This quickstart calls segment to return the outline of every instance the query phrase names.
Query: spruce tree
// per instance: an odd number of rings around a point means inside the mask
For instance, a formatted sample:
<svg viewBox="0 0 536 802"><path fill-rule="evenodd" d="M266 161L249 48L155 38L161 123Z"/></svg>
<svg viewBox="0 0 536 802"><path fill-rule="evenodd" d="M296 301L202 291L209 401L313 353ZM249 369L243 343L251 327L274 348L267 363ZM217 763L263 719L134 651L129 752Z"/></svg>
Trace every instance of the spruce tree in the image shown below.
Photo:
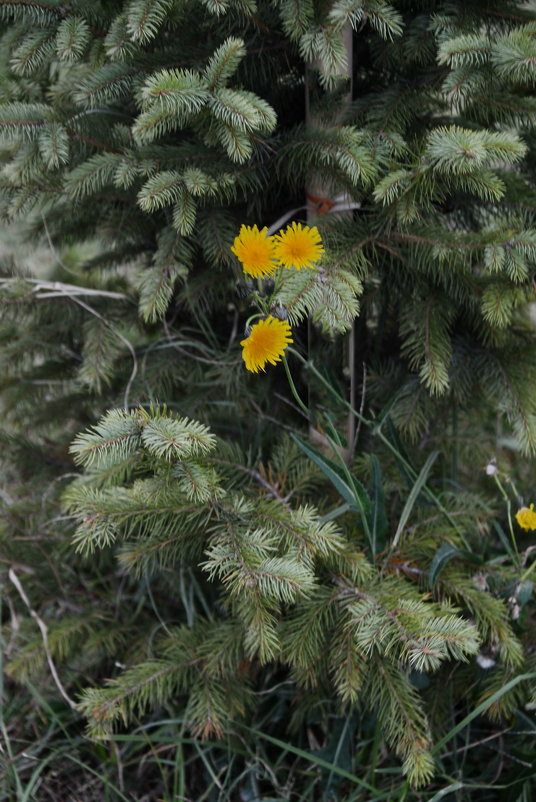
<svg viewBox="0 0 536 802"><path fill-rule="evenodd" d="M95 738L164 706L183 709L195 737L222 737L232 722L253 716L270 671L293 681L293 730L303 728L320 707L327 716L371 709L414 787L431 781L435 742L449 729L438 692L448 680L453 709L488 699L491 716L509 714L531 697L532 658L524 628L531 593L529 552L523 555L497 515L498 491L481 469L495 452L505 465L512 454L536 452L535 337L530 312L536 244L533 209L534 15L518 2L338 0L71 0L0 0L0 136L2 140L1 211L17 244L0 280L3 437L6 474L2 539L13 606L22 620L7 670L19 682L60 672L54 687L77 701ZM242 224L276 231L305 216L308 205L326 248L315 269L282 270L276 284L247 278L231 249ZM270 294L270 313L291 325L297 355L288 357L294 396L280 367L250 377L239 354L244 324ZM23 243L44 246L51 264L29 273L18 254ZM475 655L487 651L494 668L484 677ZM353 31L353 64L347 64L344 42ZM357 443L345 423L349 410L357 423ZM30 592L22 575L29 570L39 578ZM129 601L117 610L118 587Z"/></svg>

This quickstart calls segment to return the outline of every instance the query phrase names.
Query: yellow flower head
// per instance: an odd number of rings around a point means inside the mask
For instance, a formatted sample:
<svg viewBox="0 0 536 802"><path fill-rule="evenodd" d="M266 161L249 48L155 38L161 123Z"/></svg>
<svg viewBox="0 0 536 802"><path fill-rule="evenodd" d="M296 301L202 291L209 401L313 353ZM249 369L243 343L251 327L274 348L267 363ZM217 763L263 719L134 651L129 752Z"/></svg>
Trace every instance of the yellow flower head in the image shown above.
<svg viewBox="0 0 536 802"><path fill-rule="evenodd" d="M272 275L276 271L278 266L274 258L274 242L273 237L267 236L267 227L259 231L256 225L252 227L241 225L239 236L235 238L231 251L236 255L241 262L245 273L256 278Z"/></svg>
<svg viewBox="0 0 536 802"><path fill-rule="evenodd" d="M286 268L294 268L298 270L305 268L313 268L315 263L320 259L324 250L319 232L316 227L310 228L294 221L285 231L275 236L275 255L279 262Z"/></svg>
<svg viewBox="0 0 536 802"><path fill-rule="evenodd" d="M253 325L249 336L240 343L243 347L242 357L248 370L257 373L259 369L264 371L267 362L273 365L279 362L288 344L292 343L290 326L285 322L270 316L260 321Z"/></svg>
<svg viewBox="0 0 536 802"><path fill-rule="evenodd" d="M515 517L517 522L521 528L527 531L536 529L536 512L534 512L534 504L530 504L529 508L525 507L521 508L517 513Z"/></svg>

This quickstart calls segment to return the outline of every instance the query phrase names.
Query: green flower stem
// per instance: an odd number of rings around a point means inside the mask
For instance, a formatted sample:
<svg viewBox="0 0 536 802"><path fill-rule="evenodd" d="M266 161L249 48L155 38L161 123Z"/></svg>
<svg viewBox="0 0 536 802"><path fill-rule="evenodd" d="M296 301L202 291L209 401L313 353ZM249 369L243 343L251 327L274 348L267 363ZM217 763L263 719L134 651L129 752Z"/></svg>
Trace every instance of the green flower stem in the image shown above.
<svg viewBox="0 0 536 802"><path fill-rule="evenodd" d="M509 529L512 542L516 555L519 556L519 553L515 536L514 531L511 508L511 501L504 487L497 474L495 473L493 477L498 488L506 504L508 521Z"/></svg>
<svg viewBox="0 0 536 802"><path fill-rule="evenodd" d="M274 284L273 289L267 304L268 308L272 308L276 296L281 286L282 280L282 269L279 269L273 276Z"/></svg>
<svg viewBox="0 0 536 802"><path fill-rule="evenodd" d="M290 347L286 349L295 356L317 377L332 394L354 414L356 418L364 424L372 429L372 434L380 439L383 444L395 455L404 466L413 479L417 479L417 475L410 463L404 457L383 433L381 429L382 422L378 423L365 417L361 413L354 409L350 403L334 389L321 373L317 370L312 361L307 361L295 350ZM428 488L425 483L423 491L427 496L437 507L449 522L456 532L467 551L471 549L463 533L458 524L441 502L434 492Z"/></svg>
<svg viewBox="0 0 536 802"><path fill-rule="evenodd" d="M254 314L250 316L247 320L245 325L245 329L246 329L250 326L252 321L263 316L262 315L261 313L254 313Z"/></svg>
<svg viewBox="0 0 536 802"><path fill-rule="evenodd" d="M292 394L301 409L305 414L308 419L310 418L310 411L300 397L293 380L285 355L282 355L282 360Z"/></svg>
<svg viewBox="0 0 536 802"><path fill-rule="evenodd" d="M260 287L259 291L255 291L252 293L252 297L256 302L259 308L263 314L267 314L267 304L265 299L261 296L260 291Z"/></svg>
<svg viewBox="0 0 536 802"><path fill-rule="evenodd" d="M302 357L301 354L291 347L287 347L287 351L297 358L305 366L312 371L331 392L336 398L340 401L362 422L366 425L372 427L374 426L374 421L365 418L362 414L357 411L336 391L316 368L311 360L307 360Z"/></svg>
<svg viewBox="0 0 536 802"><path fill-rule="evenodd" d="M523 583L536 567L536 560L534 560L534 562L530 564L526 571L522 574L519 580L519 584L522 585Z"/></svg>
<svg viewBox="0 0 536 802"><path fill-rule="evenodd" d="M535 568L536 570L536 561L533 561L532 563L525 571L521 576L518 584L521 585L528 577Z"/></svg>
<svg viewBox="0 0 536 802"><path fill-rule="evenodd" d="M341 444L331 421L329 421L330 426L333 436L327 435L327 438L340 465L343 473L348 483L349 487L353 489L356 502L356 506L360 509L363 531L369 543L373 557L375 553L373 547L370 529L366 514L360 501L359 495L355 490L355 486L353 478L344 460L341 456L339 450ZM283 354L282 359L292 394L304 413L310 418L310 411L300 397L295 386L285 355ZM292 350L293 355L295 352L291 348L286 350Z"/></svg>
<svg viewBox="0 0 536 802"><path fill-rule="evenodd" d="M508 484L510 485L520 507L523 503L521 495L520 495L514 482L509 476L508 479Z"/></svg>

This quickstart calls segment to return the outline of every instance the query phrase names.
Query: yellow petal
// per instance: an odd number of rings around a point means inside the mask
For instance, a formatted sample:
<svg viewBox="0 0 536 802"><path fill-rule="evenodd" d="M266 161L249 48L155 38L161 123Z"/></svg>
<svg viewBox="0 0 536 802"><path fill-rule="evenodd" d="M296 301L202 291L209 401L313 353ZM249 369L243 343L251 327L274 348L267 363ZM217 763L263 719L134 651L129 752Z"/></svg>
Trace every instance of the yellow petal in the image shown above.
<svg viewBox="0 0 536 802"><path fill-rule="evenodd" d="M292 332L290 326L285 322L270 316L254 324L248 337L240 342L243 348L242 357L248 370L256 373L265 369L266 362L274 365L281 361L282 356L287 346L293 342L291 336Z"/></svg>
<svg viewBox="0 0 536 802"><path fill-rule="evenodd" d="M255 224L252 228L242 224L239 235L235 239L231 250L241 262L244 272L253 277L260 278L271 275L277 270L278 266L274 256L274 238L267 236L267 227L259 231Z"/></svg>
<svg viewBox="0 0 536 802"><path fill-rule="evenodd" d="M324 250L318 229L314 227L303 226L299 223L293 222L286 230L275 236L275 255L280 264L289 269L294 268L298 270L305 268L314 268L315 263L319 261Z"/></svg>

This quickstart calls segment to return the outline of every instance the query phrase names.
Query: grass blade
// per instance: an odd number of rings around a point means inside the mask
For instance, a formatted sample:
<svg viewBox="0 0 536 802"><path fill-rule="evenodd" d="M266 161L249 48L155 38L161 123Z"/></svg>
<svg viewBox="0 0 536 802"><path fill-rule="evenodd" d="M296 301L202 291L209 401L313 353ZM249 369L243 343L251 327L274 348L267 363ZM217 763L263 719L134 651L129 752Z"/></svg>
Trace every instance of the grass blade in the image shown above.
<svg viewBox="0 0 536 802"><path fill-rule="evenodd" d="M431 750L432 754L437 754L439 750L470 723L475 718L487 710L490 706L522 681L528 680L536 678L536 671L530 673L522 674L515 677L504 685L497 691L486 699L454 727L433 746Z"/></svg>
<svg viewBox="0 0 536 802"><path fill-rule="evenodd" d="M429 473L440 452L436 450L430 454L422 468L411 490L401 515L399 522L392 544L393 550L397 545L400 537L409 519L418 497L426 483Z"/></svg>
<svg viewBox="0 0 536 802"><path fill-rule="evenodd" d="M250 727L244 727L252 734L269 742L308 761L328 770L333 774L337 774L370 791L377 794L379 790L375 788L355 775L323 759L283 741Z"/></svg>

